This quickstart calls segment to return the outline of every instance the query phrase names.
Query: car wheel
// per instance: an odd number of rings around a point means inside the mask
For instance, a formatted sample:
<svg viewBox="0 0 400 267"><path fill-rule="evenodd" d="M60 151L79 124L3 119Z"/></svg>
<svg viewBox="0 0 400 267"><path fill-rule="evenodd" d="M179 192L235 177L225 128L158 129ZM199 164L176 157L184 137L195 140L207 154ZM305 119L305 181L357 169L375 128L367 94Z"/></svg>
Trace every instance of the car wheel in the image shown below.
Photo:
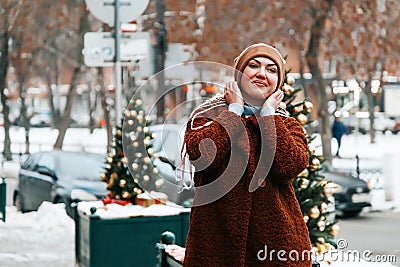
<svg viewBox="0 0 400 267"><path fill-rule="evenodd" d="M18 211L23 212L21 213L25 212L23 205L23 203L21 198L19 194L17 192L14 196L14 200L13 203L15 207L16 207Z"/></svg>
<svg viewBox="0 0 400 267"><path fill-rule="evenodd" d="M361 212L361 210L357 210L355 211L344 211L343 213L343 217L357 217Z"/></svg>

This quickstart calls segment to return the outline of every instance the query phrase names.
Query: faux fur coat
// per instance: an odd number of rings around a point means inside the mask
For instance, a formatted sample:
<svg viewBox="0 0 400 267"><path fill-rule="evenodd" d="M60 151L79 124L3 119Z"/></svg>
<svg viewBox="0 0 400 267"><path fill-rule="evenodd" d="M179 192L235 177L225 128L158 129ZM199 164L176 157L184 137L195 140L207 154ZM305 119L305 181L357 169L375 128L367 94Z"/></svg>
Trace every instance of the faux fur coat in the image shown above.
<svg viewBox="0 0 400 267"><path fill-rule="evenodd" d="M222 98L216 98L200 106L191 116L187 125L185 137L186 152L195 167L194 180L196 187L196 193L191 213L189 230L186 245L186 252L183 266L188 267L235 267L244 266L248 267L263 266L311 266L309 234L291 183L298 174L307 167L308 161L307 141L302 127L296 119L286 116L286 111L279 109L274 116L253 116L246 118L230 111Z"/></svg>

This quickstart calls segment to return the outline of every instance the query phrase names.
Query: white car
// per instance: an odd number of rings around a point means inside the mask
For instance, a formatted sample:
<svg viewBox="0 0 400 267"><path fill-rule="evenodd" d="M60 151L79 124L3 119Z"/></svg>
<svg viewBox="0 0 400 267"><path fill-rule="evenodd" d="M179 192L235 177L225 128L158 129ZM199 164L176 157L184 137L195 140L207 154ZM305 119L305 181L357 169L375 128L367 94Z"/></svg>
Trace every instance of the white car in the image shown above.
<svg viewBox="0 0 400 267"><path fill-rule="evenodd" d="M157 157L153 160L153 164L158 168L160 176L164 179L164 183L160 189L160 191L168 195L168 200L181 205L190 205L194 195L194 189L189 170L190 166L187 162L184 169L184 181L188 188L183 185L182 172L183 165L182 164L180 155L184 137L185 125L171 124L150 125L149 130L157 136L152 141L152 148Z"/></svg>

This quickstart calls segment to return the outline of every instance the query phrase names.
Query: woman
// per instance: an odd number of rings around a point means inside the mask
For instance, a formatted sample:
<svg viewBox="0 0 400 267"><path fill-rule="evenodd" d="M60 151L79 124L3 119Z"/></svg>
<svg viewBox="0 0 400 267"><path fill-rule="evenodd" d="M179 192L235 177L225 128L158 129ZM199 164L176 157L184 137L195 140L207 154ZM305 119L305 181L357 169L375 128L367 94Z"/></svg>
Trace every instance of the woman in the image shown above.
<svg viewBox="0 0 400 267"><path fill-rule="evenodd" d="M185 137L186 153L196 169L194 176L196 192L191 214L190 223L183 266L235 266L311 266L309 234L291 184L293 180L308 164L308 154L307 141L302 127L294 118L288 117L286 112L280 105L284 95L280 88L284 81L284 60L276 48L260 43L247 47L234 61L235 81L228 82L224 90L224 96L208 101L195 110L188 122Z"/></svg>

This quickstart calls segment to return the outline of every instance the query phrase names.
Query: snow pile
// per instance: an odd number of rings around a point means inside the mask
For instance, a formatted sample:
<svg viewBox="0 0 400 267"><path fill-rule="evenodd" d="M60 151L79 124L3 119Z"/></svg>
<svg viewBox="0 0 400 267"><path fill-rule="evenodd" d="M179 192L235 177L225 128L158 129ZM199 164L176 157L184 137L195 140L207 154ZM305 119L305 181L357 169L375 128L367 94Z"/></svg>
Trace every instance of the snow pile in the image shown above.
<svg viewBox="0 0 400 267"><path fill-rule="evenodd" d="M48 202L44 202L39 208L38 212L21 213L16 211L15 207L7 207L7 217L5 223L0 220L0 238L1 242L0 251L0 266L9 267L13 266L46 267L70 267L74 266L75 259L74 250L74 222L66 213L64 204L52 204Z"/></svg>
<svg viewBox="0 0 400 267"><path fill-rule="evenodd" d="M118 218L125 218L143 216L168 216L177 215L183 212L190 212L190 208L184 208L175 204L176 203L169 202L165 203L168 205L158 204L154 204L148 207L144 207L139 205L128 205L124 206L117 204L109 204L105 205L100 201L90 201L86 202L80 202L78 205L78 209L85 214L92 214L91 209L96 208L94 214L100 217L105 219Z"/></svg>

